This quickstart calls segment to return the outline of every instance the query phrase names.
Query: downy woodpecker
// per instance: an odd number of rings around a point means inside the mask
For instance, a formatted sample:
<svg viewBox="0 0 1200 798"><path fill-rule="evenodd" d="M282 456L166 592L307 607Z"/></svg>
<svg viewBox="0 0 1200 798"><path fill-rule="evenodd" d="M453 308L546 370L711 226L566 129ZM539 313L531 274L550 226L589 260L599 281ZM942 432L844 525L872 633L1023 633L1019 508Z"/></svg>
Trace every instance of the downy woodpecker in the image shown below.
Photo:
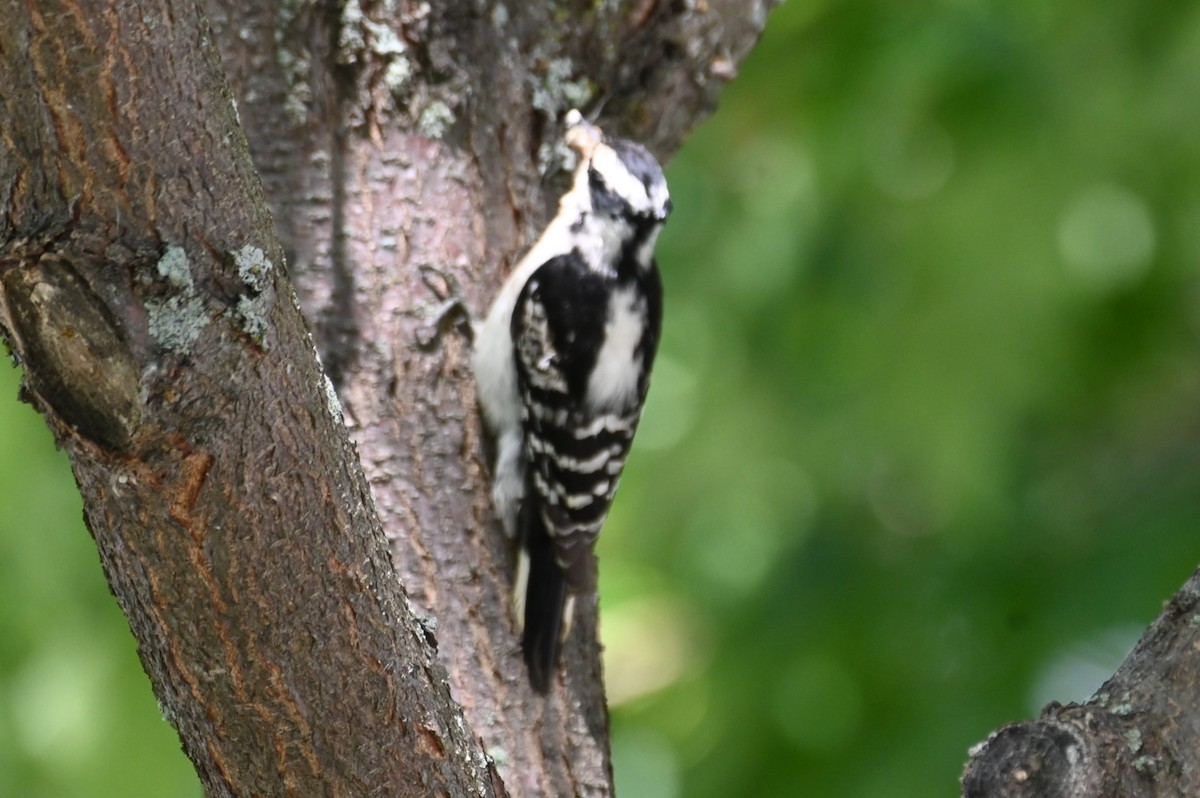
<svg viewBox="0 0 1200 798"><path fill-rule="evenodd" d="M506 531L519 545L514 605L532 685L545 693L555 670L560 643L569 631L574 597L595 589L594 546L614 496L643 407L661 328L662 287L654 256L655 243L671 208L665 177L655 158L639 143L609 138L574 111L568 113L565 141L580 156L570 190L561 198L556 216L509 275L477 332L474 366L482 415L497 444L491 499Z"/></svg>

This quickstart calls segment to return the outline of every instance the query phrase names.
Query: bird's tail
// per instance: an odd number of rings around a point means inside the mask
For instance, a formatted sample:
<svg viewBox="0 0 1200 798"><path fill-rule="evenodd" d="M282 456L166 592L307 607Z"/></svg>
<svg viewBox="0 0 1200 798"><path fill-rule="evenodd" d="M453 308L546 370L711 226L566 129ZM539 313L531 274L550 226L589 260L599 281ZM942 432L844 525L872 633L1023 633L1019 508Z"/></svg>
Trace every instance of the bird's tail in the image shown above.
<svg viewBox="0 0 1200 798"><path fill-rule="evenodd" d="M518 623L523 626L523 648L532 686L538 693L546 693L556 668L562 638L565 634L564 622L569 625L569 609L563 610L573 598L568 596L566 578L555 557L555 548L538 511L522 511L518 574L515 586L514 602Z"/></svg>

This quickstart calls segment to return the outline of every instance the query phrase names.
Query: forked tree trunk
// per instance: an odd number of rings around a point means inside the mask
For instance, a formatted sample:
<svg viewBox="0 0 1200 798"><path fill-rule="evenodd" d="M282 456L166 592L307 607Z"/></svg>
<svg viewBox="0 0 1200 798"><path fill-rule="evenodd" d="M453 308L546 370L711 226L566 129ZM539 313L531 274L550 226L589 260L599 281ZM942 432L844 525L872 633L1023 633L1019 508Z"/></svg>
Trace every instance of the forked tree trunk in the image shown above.
<svg viewBox="0 0 1200 798"><path fill-rule="evenodd" d="M439 301L429 275L449 276L480 309L549 212L561 183L554 148L560 114L573 105L606 105L600 122L666 156L705 112L759 34L772 1L487 3L342 0L196 4L193 0L0 0L0 331L25 368L24 396L39 408L70 459L107 577L132 627L157 696L210 795L610 795L608 736L594 606L584 608L564 657L566 677L545 700L531 693L507 609L510 556L491 516L465 341L455 336L431 337L426 310Z"/></svg>

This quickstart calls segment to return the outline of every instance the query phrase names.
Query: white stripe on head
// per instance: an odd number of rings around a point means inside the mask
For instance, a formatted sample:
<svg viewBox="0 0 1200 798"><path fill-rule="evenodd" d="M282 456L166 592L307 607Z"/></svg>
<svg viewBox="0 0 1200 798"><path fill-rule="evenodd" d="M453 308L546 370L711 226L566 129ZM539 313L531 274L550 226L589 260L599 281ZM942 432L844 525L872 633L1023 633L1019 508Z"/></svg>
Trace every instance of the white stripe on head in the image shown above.
<svg viewBox="0 0 1200 798"><path fill-rule="evenodd" d="M593 151L591 158L591 168L597 171L609 189L627 203L636 214L651 214L657 211L653 204L646 187L639 178L633 175L615 151L609 146L602 144Z"/></svg>

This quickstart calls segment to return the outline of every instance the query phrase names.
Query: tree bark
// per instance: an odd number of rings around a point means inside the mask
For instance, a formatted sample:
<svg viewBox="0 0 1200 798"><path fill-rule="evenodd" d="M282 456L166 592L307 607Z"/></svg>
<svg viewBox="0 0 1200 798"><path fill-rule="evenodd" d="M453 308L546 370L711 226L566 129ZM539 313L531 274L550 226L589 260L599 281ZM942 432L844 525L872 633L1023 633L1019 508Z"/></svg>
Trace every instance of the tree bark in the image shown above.
<svg viewBox="0 0 1200 798"><path fill-rule="evenodd" d="M447 275L479 310L551 210L563 177L554 151L562 111L607 100L602 125L642 139L663 158L705 112L761 31L770 0L672 6L655 2L530 4L510 7L469 2L264 2L247 9L227 0L102 3L91 0L0 1L0 331L25 368L23 395L40 409L70 459L107 577L132 627L156 693L209 795L611 795L611 772L594 603L582 609L564 659L565 680L544 700L530 690L507 609L511 558L491 514L464 339L430 331L431 274ZM299 308L310 318L326 380Z"/></svg>
<svg viewBox="0 0 1200 798"><path fill-rule="evenodd" d="M973 750L962 777L963 798L1047 798L1158 798L1200 795L1200 772L1195 757L1200 748L1200 730L1194 709L1200 704L1200 574L1198 570L1169 602L1110 680L1086 704L1049 704L1038 720L1004 726Z"/></svg>

